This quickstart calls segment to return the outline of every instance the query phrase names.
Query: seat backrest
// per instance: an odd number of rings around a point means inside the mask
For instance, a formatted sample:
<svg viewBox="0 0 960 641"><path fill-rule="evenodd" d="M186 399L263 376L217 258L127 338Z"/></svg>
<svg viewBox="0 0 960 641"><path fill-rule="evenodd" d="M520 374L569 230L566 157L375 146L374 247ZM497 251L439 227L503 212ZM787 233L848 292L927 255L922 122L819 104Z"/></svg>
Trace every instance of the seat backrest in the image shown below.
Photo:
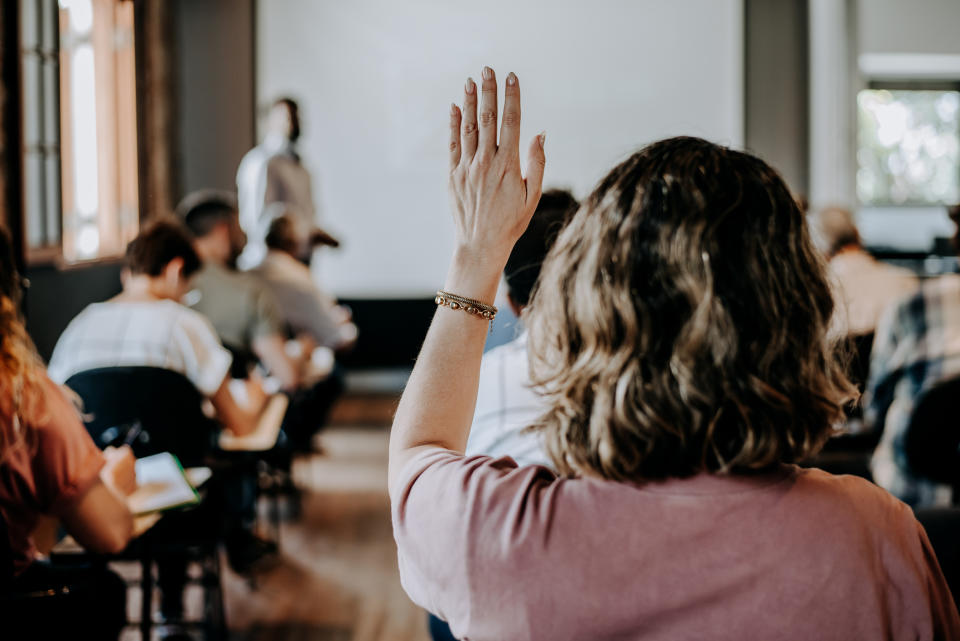
<svg viewBox="0 0 960 641"><path fill-rule="evenodd" d="M952 507L944 508L928 508L916 510L916 516L925 529L951 591L955 603L960 607L960 508Z"/></svg>
<svg viewBox="0 0 960 641"><path fill-rule="evenodd" d="M923 394L917 401L904 438L904 451L910 471L914 475L956 487L960 482L960 377L940 383Z"/></svg>
<svg viewBox="0 0 960 641"><path fill-rule="evenodd" d="M165 451L174 452L186 466L199 463L210 446L217 424L205 415L202 408L203 397L193 384L180 372L154 367L108 367L80 372L69 378L65 383L82 398L86 427L100 447L104 447L126 432L128 426L138 422L142 425L141 435L133 444L134 453L139 457Z"/></svg>

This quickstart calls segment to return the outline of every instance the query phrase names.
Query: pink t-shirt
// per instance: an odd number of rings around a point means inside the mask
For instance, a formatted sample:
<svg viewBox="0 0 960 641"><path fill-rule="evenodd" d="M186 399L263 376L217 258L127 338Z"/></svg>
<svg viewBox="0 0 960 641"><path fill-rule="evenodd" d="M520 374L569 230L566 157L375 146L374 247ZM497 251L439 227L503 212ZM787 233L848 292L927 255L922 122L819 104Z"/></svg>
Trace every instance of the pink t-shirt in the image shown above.
<svg viewBox="0 0 960 641"><path fill-rule="evenodd" d="M545 467L518 467L510 458L464 457L445 450L429 450L407 462L393 496L393 522L403 586L415 602L449 622L457 639L510 641L531 640L772 640L960 639L960 619L925 533L906 505L862 479L787 466L772 474L752 476L708 475L639 485L592 479L559 479Z"/></svg>

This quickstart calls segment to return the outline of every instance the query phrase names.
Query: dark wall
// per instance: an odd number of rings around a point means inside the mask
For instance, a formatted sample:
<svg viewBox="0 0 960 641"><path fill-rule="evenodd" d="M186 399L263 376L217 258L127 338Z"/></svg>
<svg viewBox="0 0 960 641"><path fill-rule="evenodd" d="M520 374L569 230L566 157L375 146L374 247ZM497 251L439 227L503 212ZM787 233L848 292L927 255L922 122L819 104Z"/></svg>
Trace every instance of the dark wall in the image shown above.
<svg viewBox="0 0 960 641"><path fill-rule="evenodd" d="M357 347L350 353L339 360L348 368L412 367L429 327L436 305L432 299L364 300L343 299L339 302L352 308L354 321L360 332Z"/></svg>
<svg viewBox="0 0 960 641"><path fill-rule="evenodd" d="M807 194L809 188L808 37L808 0L745 0L745 146L778 169L796 195Z"/></svg>
<svg viewBox="0 0 960 641"><path fill-rule="evenodd" d="M72 318L90 303L106 300L120 291L120 262L109 262L72 269L62 270L52 265L32 267L26 270L26 275L31 284L27 294L25 309L28 329L44 361L48 360L60 335Z"/></svg>
<svg viewBox="0 0 960 641"><path fill-rule="evenodd" d="M175 44L177 48L177 79L179 143L179 193L175 194L177 200L187 193L202 188L235 189L236 170L243 155L254 146L255 113L254 104L254 0L177 0L175 30Z"/></svg>

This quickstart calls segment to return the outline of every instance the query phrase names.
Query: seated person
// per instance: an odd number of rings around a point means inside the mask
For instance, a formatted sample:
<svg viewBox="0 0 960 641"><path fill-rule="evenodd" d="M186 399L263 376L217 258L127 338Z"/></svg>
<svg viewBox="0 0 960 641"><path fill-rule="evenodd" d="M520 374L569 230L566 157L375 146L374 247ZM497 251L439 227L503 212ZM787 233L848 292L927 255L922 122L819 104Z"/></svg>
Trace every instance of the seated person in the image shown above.
<svg viewBox="0 0 960 641"><path fill-rule="evenodd" d="M544 401L530 385L527 345L527 330L523 330L513 341L495 348L484 354L481 366L477 402L466 450L467 455L511 456L520 465L532 464L551 465L542 444L541 434L528 429L541 417L546 408ZM543 262L560 231L579 206L572 193L562 190L550 190L542 195L530 224L511 252L504 271L509 304L519 319L528 304Z"/></svg>
<svg viewBox="0 0 960 641"><path fill-rule="evenodd" d="M864 407L866 429L881 433L880 442L874 453L871 464L874 480L900 499L916 507L950 503L950 488L914 476L907 468L903 451L905 434L916 402L922 394L940 382L960 376L960 274L952 273L925 280L918 291L888 310L879 323L876 330ZM960 248L960 205L950 209L950 217L958 226L953 239L954 245Z"/></svg>
<svg viewBox="0 0 960 641"><path fill-rule="evenodd" d="M230 388L231 354L222 346L208 319L178 302L190 288L191 279L201 266L187 232L175 220L161 220L147 227L128 245L122 277L123 292L108 301L89 305L68 325L56 344L49 366L50 378L61 384L77 373L105 367L150 366L172 370L184 375L211 404L222 427L239 437L255 431L268 397L257 381L246 382L246 403L237 403ZM231 566L241 573L276 547L257 538L251 533L255 520L256 478L252 475L232 474L228 477L212 479L207 501L226 510L221 524ZM182 592L185 562L163 564L159 582L163 593L162 611L168 619L178 619L182 609Z"/></svg>
<svg viewBox="0 0 960 641"><path fill-rule="evenodd" d="M812 225L820 246L828 262L829 274L833 281L837 306L837 329L848 336L861 336L874 332L879 318L889 306L916 291L918 284L917 276L909 270L884 263L877 260L867 252L862 243L853 215L849 210L832 207L819 212L813 217Z"/></svg>
<svg viewBox="0 0 960 641"><path fill-rule="evenodd" d="M266 236L267 253L263 261L253 272L262 279L274 297L284 321L294 335L337 351L347 349L355 343L357 336L357 328L351 321L350 309L337 305L336 300L323 291L315 284L308 266L302 262L308 251L308 247L298 239L292 218L284 214L285 208L279 204Z"/></svg>
<svg viewBox="0 0 960 641"><path fill-rule="evenodd" d="M542 134L529 143L524 177L520 159L520 81L509 74L499 137L496 77L485 67L482 89L467 81L463 109L453 106L448 117L449 177L455 248L433 320L396 412L389 444L389 490L401 581L411 599L447 620L455 637L478 640L799 639L960 639L960 618L927 536L909 507L866 480L794 465L817 452L843 415L844 405L855 393L827 335L834 304L821 259L811 242L807 223L779 173L754 156L689 136L661 140L636 151L606 174L558 237L545 261L526 319L532 380L543 392L547 408L538 423L553 467L519 466L508 458L465 456L491 308L506 261L536 209L546 164Z"/></svg>
<svg viewBox="0 0 960 641"><path fill-rule="evenodd" d="M342 390L342 380L337 376L329 376L318 382L311 380L312 346L295 342L296 350L288 350L283 319L272 295L254 275L235 270L235 262L243 248L245 236L239 226L235 202L229 194L213 191L201 191L186 197L177 209L194 238L194 246L203 264L194 281L196 297L191 307L208 318L225 345L254 355L272 377L278 380L282 389L291 396L291 402L284 420L284 430L295 450L310 451L313 436L323 425L330 408Z"/></svg>
<svg viewBox="0 0 960 641"><path fill-rule="evenodd" d="M126 586L123 580L101 565L62 565L39 559L32 535L41 516L54 516L88 552L113 555L125 549L133 533L133 519L124 498L137 487L132 454L128 447L101 452L87 433L71 400L49 379L22 322L19 309L21 280L15 269L9 232L0 228L0 378L4 392L0 397L0 514L5 525L6 540L0 541L0 559L5 556L2 548L7 546L13 566L0 569L0 619L5 638L69 638L81 620L89 638L116 639L126 622ZM58 597L16 601L15 611L3 599L6 589L15 594L54 590Z"/></svg>
<svg viewBox="0 0 960 641"><path fill-rule="evenodd" d="M123 274L123 291L108 301L89 305L69 324L57 342L49 364L49 373L53 380L62 384L74 374L96 368L127 366L152 366L177 371L191 381L202 394L210 400L223 427L239 436L254 432L267 397L255 381L247 386L249 403L245 406L238 405L229 388L231 355L222 345L207 318L179 302L190 287L191 279L200 267L200 261L185 231L174 221L160 221L146 228L128 246Z"/></svg>

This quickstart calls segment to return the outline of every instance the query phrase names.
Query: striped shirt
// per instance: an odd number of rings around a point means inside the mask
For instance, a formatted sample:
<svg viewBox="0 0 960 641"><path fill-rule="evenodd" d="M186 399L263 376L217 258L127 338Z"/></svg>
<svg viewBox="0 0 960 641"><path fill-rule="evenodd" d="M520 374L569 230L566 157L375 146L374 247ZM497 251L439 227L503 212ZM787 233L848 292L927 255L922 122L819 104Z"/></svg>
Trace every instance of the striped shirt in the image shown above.
<svg viewBox="0 0 960 641"><path fill-rule="evenodd" d="M934 504L949 501L949 488L911 475L907 466L904 447L906 432L916 403L921 395L939 383L960 376L960 274L948 274L925 282L917 293L887 310L878 323L871 358L869 381L866 392L864 419L868 429L883 430L881 441L873 455L872 468L875 481L901 499L916 506Z"/></svg>
<svg viewBox="0 0 960 641"><path fill-rule="evenodd" d="M546 408L544 401L532 387L530 381L526 330L512 341L491 350L484 355L481 368L478 395L474 417L466 448L466 455L511 456L520 466L534 464L551 466L542 444L541 435L525 430L541 417Z"/></svg>

